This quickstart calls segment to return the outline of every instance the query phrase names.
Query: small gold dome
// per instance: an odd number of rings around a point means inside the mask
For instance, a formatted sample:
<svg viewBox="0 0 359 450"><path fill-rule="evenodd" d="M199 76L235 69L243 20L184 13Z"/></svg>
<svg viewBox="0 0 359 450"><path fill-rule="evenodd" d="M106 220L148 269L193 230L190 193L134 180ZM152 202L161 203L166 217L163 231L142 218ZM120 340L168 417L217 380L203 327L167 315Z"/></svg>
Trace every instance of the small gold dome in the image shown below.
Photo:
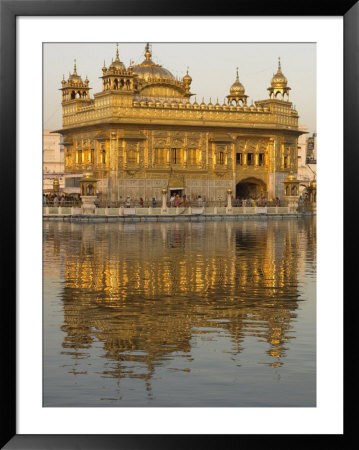
<svg viewBox="0 0 359 450"><path fill-rule="evenodd" d="M238 69L237 67L236 79L234 83L232 85L230 89L230 95L234 96L238 95L242 95L245 93L245 89L243 85L240 83L238 75Z"/></svg>
<svg viewBox="0 0 359 450"><path fill-rule="evenodd" d="M116 57L114 61L113 60L109 68L109 69L124 70L126 70L126 68L123 62L120 61L118 48L118 44L116 44Z"/></svg>
<svg viewBox="0 0 359 450"><path fill-rule="evenodd" d="M287 85L287 80L285 76L283 74L281 70L280 57L278 60L278 68L277 73L273 75L273 77L271 81L271 85L273 88L277 88L286 87Z"/></svg>
<svg viewBox="0 0 359 450"><path fill-rule="evenodd" d="M296 181L296 177L293 173L292 171L287 177L286 181Z"/></svg>
<svg viewBox="0 0 359 450"><path fill-rule="evenodd" d="M192 82L192 78L191 77L188 73L188 68L186 74L183 78L183 82L187 84L190 84Z"/></svg>
<svg viewBox="0 0 359 450"><path fill-rule="evenodd" d="M119 60L116 60L112 62L110 66L110 70L112 68L119 70L126 70L126 68L124 64Z"/></svg>
<svg viewBox="0 0 359 450"><path fill-rule="evenodd" d="M76 58L74 61L74 69L73 74L70 74L69 79L69 81L72 81L76 83L82 83L82 78L77 73Z"/></svg>

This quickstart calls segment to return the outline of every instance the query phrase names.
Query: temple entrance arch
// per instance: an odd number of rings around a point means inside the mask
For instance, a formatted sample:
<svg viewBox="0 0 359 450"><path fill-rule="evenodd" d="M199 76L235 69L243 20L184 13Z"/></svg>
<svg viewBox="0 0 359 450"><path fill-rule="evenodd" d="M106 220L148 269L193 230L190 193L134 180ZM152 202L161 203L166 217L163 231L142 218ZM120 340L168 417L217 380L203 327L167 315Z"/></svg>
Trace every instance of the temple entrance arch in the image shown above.
<svg viewBox="0 0 359 450"><path fill-rule="evenodd" d="M254 177L250 177L240 181L236 185L236 198L246 199L250 197L255 198L267 195L267 190L266 183L262 180Z"/></svg>

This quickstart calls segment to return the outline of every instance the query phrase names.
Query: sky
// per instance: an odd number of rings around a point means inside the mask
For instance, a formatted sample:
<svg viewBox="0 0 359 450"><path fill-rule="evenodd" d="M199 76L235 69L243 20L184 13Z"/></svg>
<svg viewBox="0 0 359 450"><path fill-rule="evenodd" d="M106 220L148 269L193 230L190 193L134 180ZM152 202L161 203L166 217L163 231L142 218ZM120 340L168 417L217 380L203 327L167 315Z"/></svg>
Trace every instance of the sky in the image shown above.
<svg viewBox="0 0 359 450"><path fill-rule="evenodd" d="M236 77L236 70L238 66L239 80L243 84L249 105L258 100L267 99L271 79L278 67L278 57L280 57L282 70L291 88L290 99L299 113L299 125L306 126L309 133L316 132L316 43L160 43L152 42L152 60L167 69L176 77L181 79L186 73L187 67L192 78L191 91L199 104L204 97L205 103L218 101L221 105ZM102 68L104 63L109 66L116 53L116 43L43 43L43 128L53 130L61 128L61 83L64 74L66 80L73 71L74 59L76 59L77 73L84 79L88 76L91 96L102 90ZM131 61L139 65L144 59L145 43L118 43L120 60L128 67Z"/></svg>

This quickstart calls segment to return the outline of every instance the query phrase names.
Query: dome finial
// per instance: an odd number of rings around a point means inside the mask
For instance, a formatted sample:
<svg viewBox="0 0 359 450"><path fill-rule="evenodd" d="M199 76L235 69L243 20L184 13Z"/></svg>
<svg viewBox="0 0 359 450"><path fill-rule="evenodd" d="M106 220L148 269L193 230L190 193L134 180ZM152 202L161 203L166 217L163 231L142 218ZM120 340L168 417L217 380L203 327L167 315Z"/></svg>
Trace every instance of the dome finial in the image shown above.
<svg viewBox="0 0 359 450"><path fill-rule="evenodd" d="M76 59L74 59L74 70L73 74L76 75L77 75L77 72Z"/></svg>
<svg viewBox="0 0 359 450"><path fill-rule="evenodd" d="M145 49L145 57L148 62L150 60L152 55L150 49L150 45L151 44L147 43Z"/></svg>
<svg viewBox="0 0 359 450"><path fill-rule="evenodd" d="M239 81L238 68L237 66L236 71L236 81L240 82Z"/></svg>
<svg viewBox="0 0 359 450"><path fill-rule="evenodd" d="M116 60L119 60L119 54L118 45L120 44L116 43Z"/></svg>
<svg viewBox="0 0 359 450"><path fill-rule="evenodd" d="M278 70L281 70L281 66L280 57L278 57Z"/></svg>

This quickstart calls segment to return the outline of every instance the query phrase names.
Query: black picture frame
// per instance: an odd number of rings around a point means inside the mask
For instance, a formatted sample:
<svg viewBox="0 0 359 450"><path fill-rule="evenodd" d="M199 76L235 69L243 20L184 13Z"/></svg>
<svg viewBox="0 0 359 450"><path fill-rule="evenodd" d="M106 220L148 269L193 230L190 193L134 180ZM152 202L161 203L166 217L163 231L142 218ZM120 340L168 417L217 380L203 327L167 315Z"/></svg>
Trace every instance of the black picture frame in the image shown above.
<svg viewBox="0 0 359 450"><path fill-rule="evenodd" d="M196 448L204 444L211 448L227 448L232 445L273 443L277 435L121 435L20 435L16 433L16 281L17 228L16 183L16 17L21 16L235 16L342 16L344 20L344 196L343 202L346 213L344 224L345 228L344 254L347 262L356 256L358 235L355 214L355 192L353 188L359 167L356 147L359 140L359 115L358 110L359 88L359 3L353 0L333 3L304 1L298 2L257 0L253 2L247 0L235 3L226 1L218 2L194 3L186 0L176 3L160 0L77 0L0 0L0 163L1 171L0 184L3 203L1 253L6 263L2 270L3 353L2 362L4 379L1 404L3 412L1 439L1 448L12 449L70 449L74 448L93 449L171 449ZM346 336L348 341L354 341L355 305L345 306ZM340 440L352 432L355 418L355 414L345 416L345 434L330 436L340 447L344 446ZM355 278L355 265L349 263L344 274L344 283L347 293L352 291L350 284ZM350 373L355 374L354 368L348 368L352 359L348 346L344 354L346 363L345 380L349 387L351 380ZM287 436L283 433L284 440L296 438L299 444L312 443L320 436L294 435ZM349 409L351 395L346 389L345 408ZM277 448L281 444L276 440Z"/></svg>

